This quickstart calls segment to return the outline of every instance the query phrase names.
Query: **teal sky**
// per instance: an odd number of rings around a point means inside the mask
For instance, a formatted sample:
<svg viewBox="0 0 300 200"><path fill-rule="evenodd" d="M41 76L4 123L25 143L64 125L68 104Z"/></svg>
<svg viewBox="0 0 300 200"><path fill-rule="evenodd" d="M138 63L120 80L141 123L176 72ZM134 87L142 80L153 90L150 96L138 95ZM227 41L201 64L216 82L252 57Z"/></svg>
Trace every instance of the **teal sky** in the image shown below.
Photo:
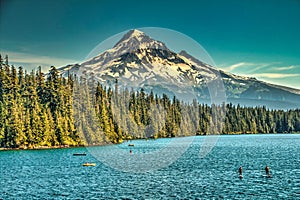
<svg viewBox="0 0 300 200"><path fill-rule="evenodd" d="M92 0L81 1L77 0L0 0L0 53L9 55L10 61L17 66L22 65L27 69L31 69L39 65L43 66L45 69L51 65L61 66L67 64L83 61L90 51L101 42L114 35L130 29L144 27L159 27L171 29L187 35L202 45L214 61L218 68L237 74L255 77L268 82L289 86L300 89L300 0L269 0L261 1L255 0L235 1L231 0L225 1L220 0L202 1L173 1L167 0L163 1L155 0L150 1ZM181 45L179 40L176 45Z"/></svg>

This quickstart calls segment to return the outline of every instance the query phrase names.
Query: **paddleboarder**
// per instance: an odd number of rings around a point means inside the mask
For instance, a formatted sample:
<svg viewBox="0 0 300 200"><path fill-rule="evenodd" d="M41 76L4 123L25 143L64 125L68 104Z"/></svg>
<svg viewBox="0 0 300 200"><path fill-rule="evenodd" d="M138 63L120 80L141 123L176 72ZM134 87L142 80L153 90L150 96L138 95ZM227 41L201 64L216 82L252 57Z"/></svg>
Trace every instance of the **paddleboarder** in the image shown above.
<svg viewBox="0 0 300 200"><path fill-rule="evenodd" d="M239 168L239 175L242 176L242 172L243 170L241 165Z"/></svg>
<svg viewBox="0 0 300 200"><path fill-rule="evenodd" d="M270 169L266 164L265 171L267 176L270 176Z"/></svg>
<svg viewBox="0 0 300 200"><path fill-rule="evenodd" d="M242 173L243 171L242 165L241 167L240 165L238 172L239 170L239 178L242 179L243 177Z"/></svg>

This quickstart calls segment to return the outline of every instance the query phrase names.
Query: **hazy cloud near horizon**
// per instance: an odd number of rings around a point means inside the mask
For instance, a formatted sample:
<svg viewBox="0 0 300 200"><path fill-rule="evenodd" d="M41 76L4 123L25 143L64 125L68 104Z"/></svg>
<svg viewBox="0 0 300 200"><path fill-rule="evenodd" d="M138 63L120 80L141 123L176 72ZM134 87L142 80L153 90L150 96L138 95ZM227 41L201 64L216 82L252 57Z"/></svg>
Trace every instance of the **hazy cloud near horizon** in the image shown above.
<svg viewBox="0 0 300 200"><path fill-rule="evenodd" d="M8 55L8 57L9 63L15 65L16 67L21 66L22 66L26 69L30 70L35 68L39 66L42 66L44 70L46 70L51 66L60 67L65 65L70 64L78 63L78 61L70 59L64 58L60 58L48 56L35 55L30 53L19 52L5 51L5 50L0 52L3 57L5 56L3 55Z"/></svg>

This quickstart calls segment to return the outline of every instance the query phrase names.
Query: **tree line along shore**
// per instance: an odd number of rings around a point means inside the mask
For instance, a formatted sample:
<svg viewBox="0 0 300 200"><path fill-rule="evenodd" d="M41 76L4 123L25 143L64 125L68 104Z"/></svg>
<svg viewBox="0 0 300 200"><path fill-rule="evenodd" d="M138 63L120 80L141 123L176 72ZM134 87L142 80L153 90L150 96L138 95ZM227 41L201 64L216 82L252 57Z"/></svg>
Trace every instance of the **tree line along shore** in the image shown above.
<svg viewBox="0 0 300 200"><path fill-rule="evenodd" d="M173 98L166 95L159 96L151 92L147 93L142 89L136 91L128 88L120 89L117 80L114 84L114 88L102 86L93 76L79 77L71 75L67 77L62 77L56 68L52 66L47 74L43 73L40 66L36 71L27 72L21 67L17 68L1 58L0 67L0 149L18 148L23 149L34 149L54 147L60 148L73 146L96 145L115 143L119 143L126 139L157 138L197 135L222 134L246 134L269 133L300 133L300 109L286 110L271 110L264 107L243 107L230 104L216 105L201 104L196 101L190 102L182 102L174 96Z"/></svg>

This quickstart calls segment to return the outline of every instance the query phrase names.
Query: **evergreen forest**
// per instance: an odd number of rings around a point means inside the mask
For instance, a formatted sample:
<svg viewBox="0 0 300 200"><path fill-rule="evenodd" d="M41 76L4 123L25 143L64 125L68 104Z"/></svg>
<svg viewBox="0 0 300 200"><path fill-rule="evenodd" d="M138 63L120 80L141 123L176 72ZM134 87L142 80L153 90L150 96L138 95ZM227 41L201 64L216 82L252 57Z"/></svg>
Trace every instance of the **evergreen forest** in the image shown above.
<svg viewBox="0 0 300 200"><path fill-rule="evenodd" d="M230 104L214 105L201 104L196 101L190 102L183 102L176 98L165 95L159 96L153 93L147 93L142 89L136 90L129 88L120 88L117 79L113 88L103 86L94 76L83 76L79 77L72 75L63 78L53 65L45 75L40 68L29 72L20 67L16 68L8 63L7 55L4 59L0 58L0 148L31 148L92 145L97 145L122 142L123 140L134 139L219 134L246 134L269 133L293 133L300 132L300 109L288 110L271 110L265 107L244 107Z"/></svg>

